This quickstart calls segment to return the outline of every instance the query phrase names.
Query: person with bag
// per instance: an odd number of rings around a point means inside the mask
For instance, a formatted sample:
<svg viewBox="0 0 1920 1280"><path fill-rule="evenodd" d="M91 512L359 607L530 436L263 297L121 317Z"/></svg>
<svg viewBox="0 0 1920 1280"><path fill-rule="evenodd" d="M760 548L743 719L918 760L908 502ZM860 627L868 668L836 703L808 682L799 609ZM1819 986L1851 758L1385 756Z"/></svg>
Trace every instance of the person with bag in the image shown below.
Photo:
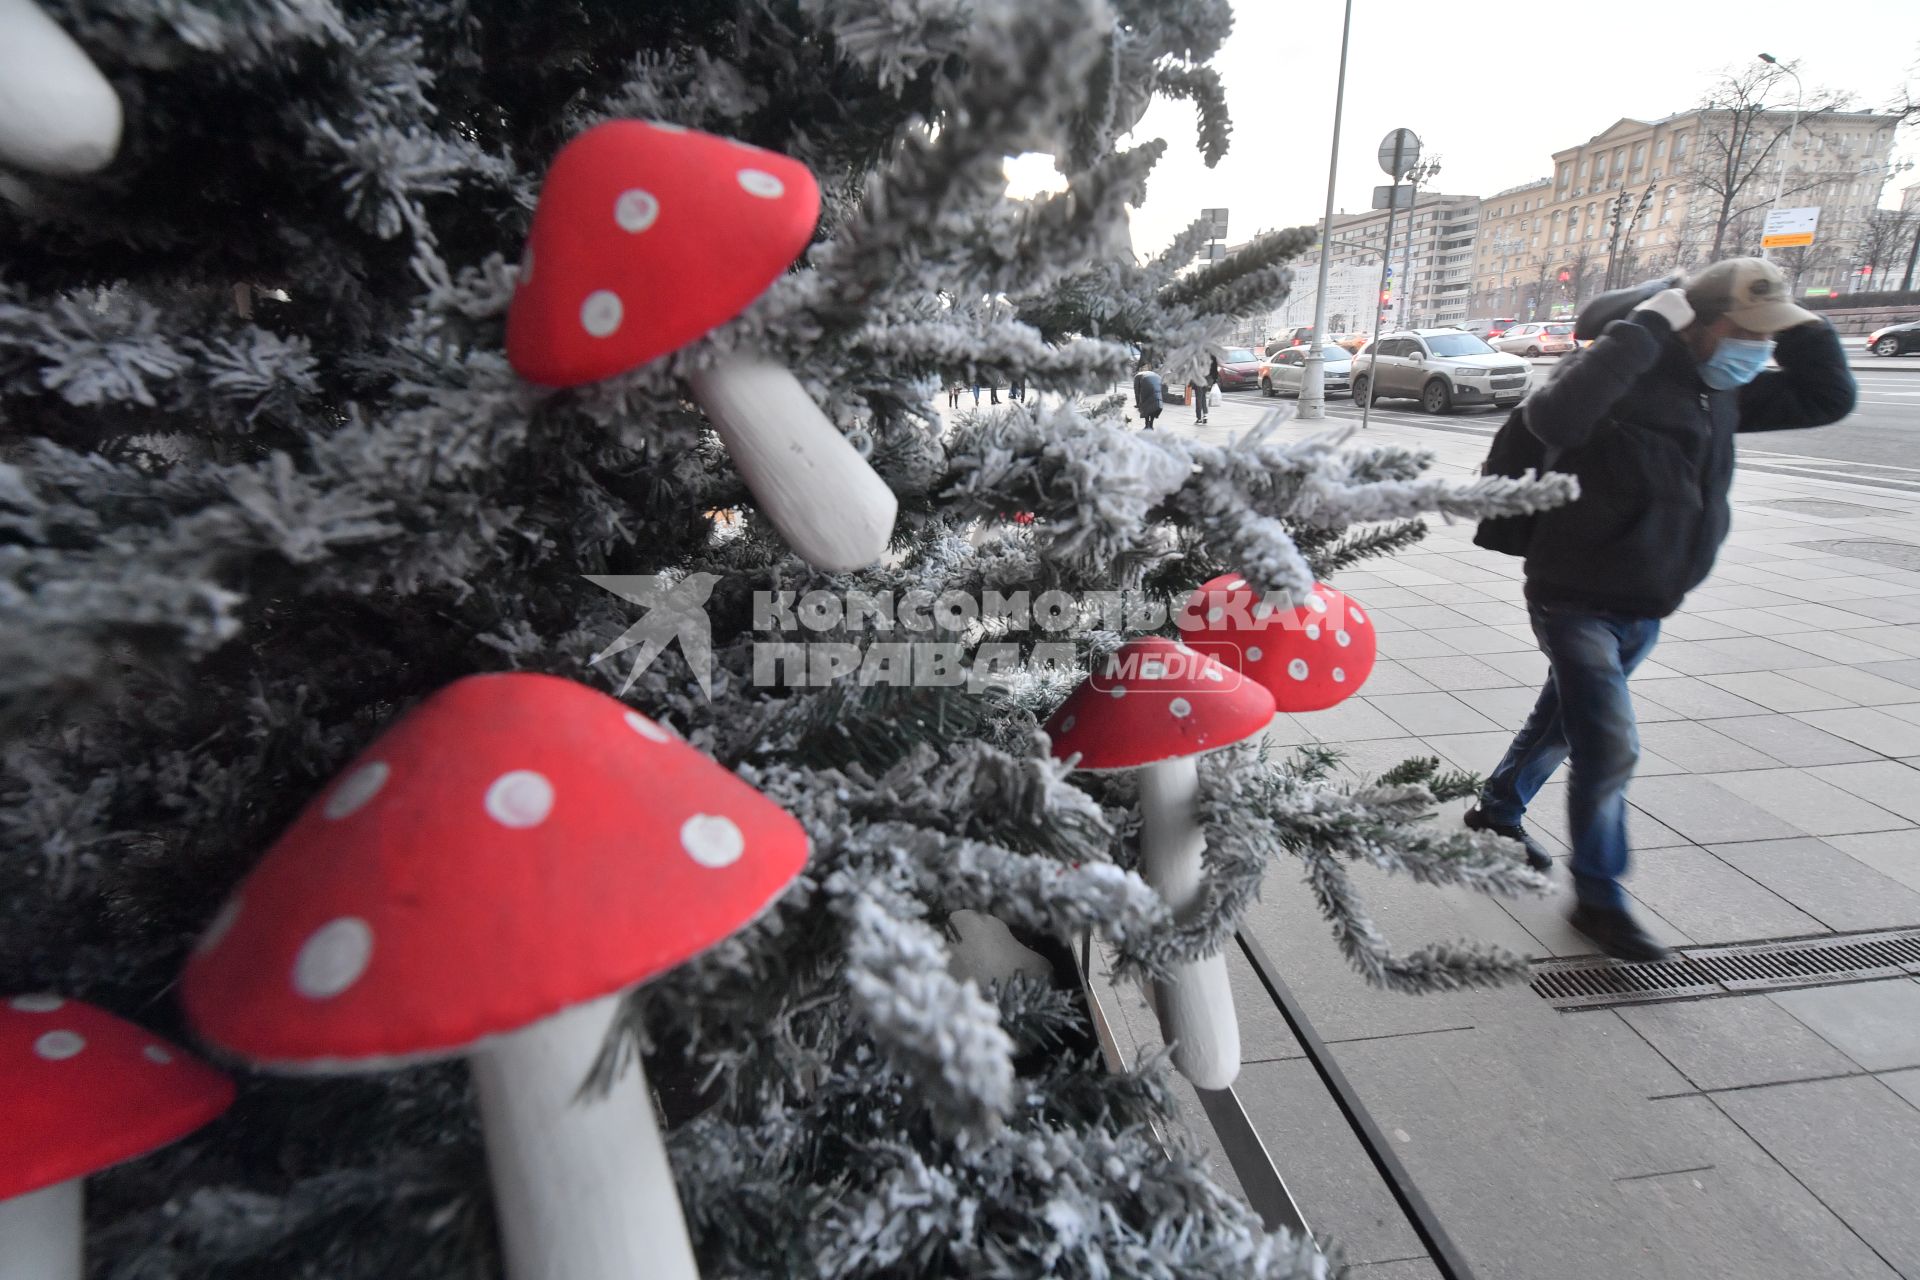
<svg viewBox="0 0 1920 1280"><path fill-rule="evenodd" d="M1789 302L1787 280L1773 263L1749 257L1715 262L1676 288L1664 282L1598 298L1581 318L1583 330L1616 314L1591 347L1564 356L1551 381L1536 391L1497 434L1485 471L1494 475L1546 469L1573 474L1581 488L1576 501L1535 515L1483 521L1474 541L1524 558L1525 592L1532 629L1551 669L1532 712L1465 816L1466 825L1519 840L1536 870L1550 869L1552 859L1522 825L1528 805L1561 762L1569 761L1568 816L1576 904L1570 922L1610 956L1635 962L1663 959L1668 950L1632 917L1619 881L1629 862L1626 792L1640 749L1627 678L1654 647L1661 623L1709 573L1729 528L1735 433L1821 426L1851 413L1857 390L1836 334L1824 319Z"/></svg>
<svg viewBox="0 0 1920 1280"><path fill-rule="evenodd" d="M1154 430L1156 420L1163 408L1163 382L1157 372L1143 364L1133 378L1133 391L1136 407L1144 420L1144 430Z"/></svg>

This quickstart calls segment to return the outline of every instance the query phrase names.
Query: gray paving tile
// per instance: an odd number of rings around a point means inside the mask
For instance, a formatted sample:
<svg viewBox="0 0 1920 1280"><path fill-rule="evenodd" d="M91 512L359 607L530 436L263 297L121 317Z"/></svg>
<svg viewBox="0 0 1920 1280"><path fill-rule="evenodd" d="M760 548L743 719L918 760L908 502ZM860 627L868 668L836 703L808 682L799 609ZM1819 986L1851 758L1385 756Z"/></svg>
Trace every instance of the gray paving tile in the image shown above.
<svg viewBox="0 0 1920 1280"><path fill-rule="evenodd" d="M1907 595L1875 599L1864 599L1849 602L1850 611L1886 623L1905 625L1920 622L1920 595Z"/></svg>
<svg viewBox="0 0 1920 1280"><path fill-rule="evenodd" d="M1597 948L1591 940L1573 928L1567 919L1575 901L1563 858L1551 876L1552 892L1546 898L1530 897L1500 900L1499 905L1534 939L1534 954L1554 957L1597 955ZM1630 906L1646 928L1668 946L1685 945L1699 940L1669 922L1655 909L1638 899L1631 899Z"/></svg>
<svg viewBox="0 0 1920 1280"><path fill-rule="evenodd" d="M1340 754L1342 767L1356 780L1369 781L1410 759L1435 757L1437 753L1422 739L1404 736L1392 738L1364 739L1332 745Z"/></svg>
<svg viewBox="0 0 1920 1280"><path fill-rule="evenodd" d="M1683 718L1700 719L1765 714L1768 709L1692 677L1683 677L1636 684L1632 690L1637 704L1648 703L1665 708Z"/></svg>
<svg viewBox="0 0 1920 1280"><path fill-rule="evenodd" d="M1376 696L1384 694L1433 691L1436 687L1412 671L1401 661L1377 661L1361 687L1367 696Z"/></svg>
<svg viewBox="0 0 1920 1280"><path fill-rule="evenodd" d="M1666 1280L1805 1280L1816 1277L1852 1280L1895 1280L1896 1274L1834 1214L1710 1101L1701 1097L1651 1103L1671 1125L1697 1135L1703 1149L1702 1166L1616 1182L1637 1238L1647 1243L1646 1261L1633 1275ZM1583 1267L1556 1275L1595 1275Z"/></svg>
<svg viewBox="0 0 1920 1280"><path fill-rule="evenodd" d="M1530 629L1523 626L1477 626L1439 629L1429 633L1433 638L1447 644L1447 655L1487 656L1500 655L1501 662L1507 654L1537 651L1538 644Z"/></svg>
<svg viewBox="0 0 1920 1280"><path fill-rule="evenodd" d="M1631 802L1689 840L1699 844L1794 837L1805 834L1788 823L1706 779L1687 775L1638 779L1631 788Z"/></svg>
<svg viewBox="0 0 1920 1280"><path fill-rule="evenodd" d="M1920 703L1920 687L1874 673L1888 668L1892 664L1871 664L1862 666L1840 665L1795 670L1791 677L1797 682L1838 695L1857 705L1875 707L1904 703ZM1911 662L1920 667L1920 660L1898 659L1902 663Z"/></svg>
<svg viewBox="0 0 1920 1280"><path fill-rule="evenodd" d="M1897 659L1859 664L1857 668L1863 674L1875 675L1911 687L1920 686L1920 658L1904 657ZM1903 702L1914 701L1910 696L1897 699Z"/></svg>
<svg viewBox="0 0 1920 1280"><path fill-rule="evenodd" d="M1854 627L1868 627L1876 625L1880 620L1843 608L1837 608L1825 603L1804 603L1799 605L1769 607L1766 611L1792 627L1826 627L1839 632Z"/></svg>
<svg viewBox="0 0 1920 1280"><path fill-rule="evenodd" d="M1500 689L1464 690L1455 695L1462 701L1511 732L1517 730L1530 713L1538 697L1538 685L1529 685L1521 687Z"/></svg>
<svg viewBox="0 0 1920 1280"><path fill-rule="evenodd" d="M1275 716L1263 733L1263 741L1275 747L1289 747L1314 741L1313 736L1297 717L1284 713Z"/></svg>
<svg viewBox="0 0 1920 1280"><path fill-rule="evenodd" d="M1388 717L1406 733L1418 736L1498 730L1500 726L1448 693L1437 692L1385 696L1370 700L1376 709Z"/></svg>
<svg viewBox="0 0 1920 1280"><path fill-rule="evenodd" d="M1824 840L1799 839L1715 845L1709 851L1835 931L1844 931L1920 925L1920 894Z"/></svg>
<svg viewBox="0 0 1920 1280"><path fill-rule="evenodd" d="M1464 655L1405 660L1404 667L1426 684L1426 688L1452 692L1474 689L1516 687L1524 683L1512 673L1481 659ZM1414 689L1378 691L1385 693L1422 691Z"/></svg>
<svg viewBox="0 0 1920 1280"><path fill-rule="evenodd" d="M1485 625L1529 626L1529 615L1524 606L1516 603L1483 599L1476 603L1463 603L1450 606L1457 612Z"/></svg>
<svg viewBox="0 0 1920 1280"><path fill-rule="evenodd" d="M1458 768L1484 776L1490 772L1502 757L1511 741L1512 733L1503 729L1476 733L1428 735L1424 740L1441 758Z"/></svg>
<svg viewBox="0 0 1920 1280"><path fill-rule="evenodd" d="M1424 606L1435 602L1423 593L1425 589L1400 586L1381 585L1375 586L1369 585L1364 588L1364 606L1377 611Z"/></svg>
<svg viewBox="0 0 1920 1280"><path fill-rule="evenodd" d="M1818 729L1788 715L1771 714L1758 716L1724 718L1700 722L1719 735L1760 752L1782 764L1798 767L1851 763L1878 759L1877 755L1858 745Z"/></svg>
<svg viewBox="0 0 1920 1280"><path fill-rule="evenodd" d="M1355 1266L1347 1273L1351 1280L1441 1280L1441 1273L1426 1257L1414 1259L1403 1259Z"/></svg>
<svg viewBox="0 0 1920 1280"><path fill-rule="evenodd" d="M1803 1083L1717 1095L1715 1103L1897 1270L1910 1275L1920 1273L1920 1215L1914 1214L1914 1189L1920 1186L1920 1113L1886 1086L1868 1077Z"/></svg>
<svg viewBox="0 0 1920 1280"><path fill-rule="evenodd" d="M1849 637L1877 645L1911 657L1920 656L1920 630L1907 626L1890 625L1877 628L1856 630L1848 633Z"/></svg>
<svg viewBox="0 0 1920 1280"><path fill-rule="evenodd" d="M1301 714L1298 718L1302 726L1320 741L1335 744L1370 739L1408 736L1408 732L1372 705L1372 700L1364 696L1351 698L1329 709Z"/></svg>
<svg viewBox="0 0 1920 1280"><path fill-rule="evenodd" d="M1640 725L1638 730L1643 752L1652 752L1688 772L1714 773L1769 767L1777 762L1759 749L1720 732L1709 724L1683 720L1656 722Z"/></svg>
<svg viewBox="0 0 1920 1280"><path fill-rule="evenodd" d="M1423 604L1390 609L1377 609L1370 612L1378 631L1384 634L1392 631L1415 630L1424 631L1450 627L1464 627L1472 624L1474 620L1445 606Z"/></svg>
<svg viewBox="0 0 1920 1280"><path fill-rule="evenodd" d="M1716 636L1708 635L1684 634L1689 628L1676 632L1663 620L1662 635L1673 634L1680 638L1696 640L1753 636L1771 636L1782 628L1783 621L1768 610L1756 608L1728 608L1705 611L1695 615L1700 621L1716 625L1724 634Z"/></svg>
<svg viewBox="0 0 1920 1280"><path fill-rule="evenodd" d="M1632 894L1699 943L1711 943L1827 932L1823 924L1705 850L1685 845L1673 848L1636 850L1623 883Z"/></svg>
<svg viewBox="0 0 1920 1280"><path fill-rule="evenodd" d="M1827 842L1848 855L1909 888L1920 889L1920 832L1903 831L1832 837Z"/></svg>
<svg viewBox="0 0 1920 1280"><path fill-rule="evenodd" d="M1779 634L1772 637L1780 642L1833 661L1856 664L1866 662L1897 659L1902 656L1902 651L1860 638L1861 632L1841 632L1811 631L1802 633Z"/></svg>
<svg viewBox="0 0 1920 1280"><path fill-rule="evenodd" d="M1701 611L1712 609L1783 606L1799 602L1793 594L1740 584L1729 583L1701 588L1690 594L1688 600L1689 606Z"/></svg>
<svg viewBox="0 0 1920 1280"><path fill-rule="evenodd" d="M1689 642L1673 646L1661 646L1657 652L1663 664L1691 675L1727 674L1755 671L1780 671L1802 666L1825 665L1823 659L1765 637L1752 636L1732 639Z"/></svg>
<svg viewBox="0 0 1920 1280"><path fill-rule="evenodd" d="M1864 1068L1875 1071L1920 1066L1920 982L1901 978L1775 993L1768 997ZM1908 1185L1920 1188L1920 1177Z"/></svg>
<svg viewBox="0 0 1920 1280"><path fill-rule="evenodd" d="M1865 799L1912 822L1920 822L1920 770L1899 761L1874 760L1863 762L1825 766L1808 770L1811 776Z"/></svg>
<svg viewBox="0 0 1920 1280"><path fill-rule="evenodd" d="M1302 1060L1244 1064L1235 1090L1317 1240L1338 1244L1352 1262L1410 1257L1423 1253L1419 1240L1310 1065Z"/></svg>
<svg viewBox="0 0 1920 1280"><path fill-rule="evenodd" d="M1915 1107L1920 1109L1920 1068L1888 1073L1879 1077L1882 1083L1893 1090Z"/></svg>
<svg viewBox="0 0 1920 1280"><path fill-rule="evenodd" d="M1424 632L1408 631L1396 631L1380 635L1377 640L1380 657L1401 660L1410 658L1453 655L1460 652L1444 641Z"/></svg>
<svg viewBox="0 0 1920 1280"><path fill-rule="evenodd" d="M1911 825L1907 819L1868 802L1806 770L1778 768L1717 774L1711 777L1718 786L1781 818L1805 834L1823 836L1897 829ZM1851 765L1832 767L1845 770L1872 766Z"/></svg>
<svg viewBox="0 0 1920 1280"><path fill-rule="evenodd" d="M1752 671L1720 675L1702 675L1706 682L1775 712L1789 712L1819 710L1854 705L1850 699L1800 683L1784 673L1772 671Z"/></svg>
<svg viewBox="0 0 1920 1280"><path fill-rule="evenodd" d="M1615 1011L1700 1089L1717 1089L1787 1081L1853 1072L1857 1065L1779 1007L1759 995L1625 1008Z"/></svg>
<svg viewBox="0 0 1920 1280"><path fill-rule="evenodd" d="M1888 756L1900 757L1920 754L1920 726L1873 708L1845 708L1841 709L1795 713L1803 722Z"/></svg>
<svg viewBox="0 0 1920 1280"><path fill-rule="evenodd" d="M1715 619L1712 614L1680 613L1662 621L1661 632L1663 639L1678 640L1700 640L1730 638L1748 633L1743 629Z"/></svg>

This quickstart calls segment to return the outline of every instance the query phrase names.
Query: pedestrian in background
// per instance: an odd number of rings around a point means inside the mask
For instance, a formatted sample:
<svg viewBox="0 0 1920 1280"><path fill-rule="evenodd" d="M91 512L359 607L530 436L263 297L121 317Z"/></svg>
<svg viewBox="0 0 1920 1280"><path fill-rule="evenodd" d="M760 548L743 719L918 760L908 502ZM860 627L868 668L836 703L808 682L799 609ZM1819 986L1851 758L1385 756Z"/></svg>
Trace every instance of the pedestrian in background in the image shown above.
<svg viewBox="0 0 1920 1280"><path fill-rule="evenodd" d="M1506 475L1516 463L1573 474L1581 487L1575 502L1534 516L1519 545L1498 545L1525 557L1525 593L1532 630L1551 667L1532 712L1464 818L1467 825L1518 840L1536 869L1550 869L1552 859L1522 826L1528 804L1562 761L1569 761L1568 824L1576 905L1570 922L1609 955L1631 961L1659 961L1668 951L1630 914L1620 880L1629 862L1626 794L1640 751L1628 679L1656 643L1660 624L1708 574L1729 528L1735 433L1832 424L1852 412L1857 390L1836 334L1826 321L1788 301L1788 282L1777 266L1757 258L1715 262L1679 287L1597 298L1580 326L1589 329L1601 304L1630 313L1609 323L1591 347L1564 355L1554 375L1500 432L1537 456L1505 455L1498 436L1487 469Z"/></svg>
<svg viewBox="0 0 1920 1280"><path fill-rule="evenodd" d="M959 405L959 399L962 389L962 384L955 382L950 382L948 389L948 402L949 408L957 409Z"/></svg>
<svg viewBox="0 0 1920 1280"><path fill-rule="evenodd" d="M1143 364L1132 380L1136 407L1144 420L1144 430L1155 430L1155 423L1163 408L1163 382L1158 373Z"/></svg>
<svg viewBox="0 0 1920 1280"><path fill-rule="evenodd" d="M973 401L976 407L980 404L981 386L976 382L971 386Z"/></svg>

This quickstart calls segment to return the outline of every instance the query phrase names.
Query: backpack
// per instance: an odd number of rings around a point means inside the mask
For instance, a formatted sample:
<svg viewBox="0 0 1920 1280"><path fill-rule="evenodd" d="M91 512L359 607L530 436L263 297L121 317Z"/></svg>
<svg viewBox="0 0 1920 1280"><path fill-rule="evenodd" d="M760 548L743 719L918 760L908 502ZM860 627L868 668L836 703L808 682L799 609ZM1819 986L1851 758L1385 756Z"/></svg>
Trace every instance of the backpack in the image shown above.
<svg viewBox="0 0 1920 1280"><path fill-rule="evenodd" d="M1547 471L1555 454L1524 424L1524 406L1515 407L1494 436L1487 456L1480 469L1482 475L1520 478L1530 470L1537 475ZM1529 514L1484 519L1479 522L1473 540L1475 545L1504 554L1522 557L1527 556L1537 516Z"/></svg>

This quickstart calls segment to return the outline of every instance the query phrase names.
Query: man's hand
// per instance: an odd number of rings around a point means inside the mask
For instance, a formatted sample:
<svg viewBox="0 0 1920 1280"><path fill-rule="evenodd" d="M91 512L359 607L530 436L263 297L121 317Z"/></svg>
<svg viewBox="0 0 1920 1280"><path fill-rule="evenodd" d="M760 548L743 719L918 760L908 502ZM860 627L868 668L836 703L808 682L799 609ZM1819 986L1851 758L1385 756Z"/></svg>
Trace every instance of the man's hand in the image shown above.
<svg viewBox="0 0 1920 1280"><path fill-rule="evenodd" d="M1676 334L1688 327L1695 318L1695 312L1688 301L1684 290L1680 288L1669 288L1658 293L1635 308L1634 313L1650 312L1661 317Z"/></svg>

